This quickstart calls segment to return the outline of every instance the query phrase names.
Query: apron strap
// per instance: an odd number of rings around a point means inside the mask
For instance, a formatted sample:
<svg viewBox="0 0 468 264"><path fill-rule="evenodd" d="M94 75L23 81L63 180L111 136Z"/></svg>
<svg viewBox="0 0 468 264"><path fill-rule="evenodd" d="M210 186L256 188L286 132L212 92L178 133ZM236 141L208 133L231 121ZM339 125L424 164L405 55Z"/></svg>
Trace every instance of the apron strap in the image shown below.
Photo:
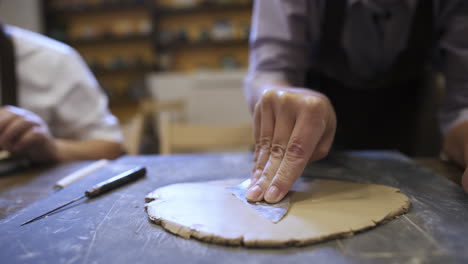
<svg viewBox="0 0 468 264"><path fill-rule="evenodd" d="M363 86L368 87L391 87L398 83L413 79L423 73L425 64L430 57L435 41L435 33L433 17L433 0L419 0L413 18L412 25L410 30L406 48L397 58L389 71L378 76ZM344 75L350 72L346 54L341 44L346 15L348 0L325 0L324 20L319 48L320 48L318 59L320 65L327 69L333 69Z"/></svg>
<svg viewBox="0 0 468 264"><path fill-rule="evenodd" d="M12 39L8 35L5 31L4 25L0 21L0 68L1 90L1 105L11 105L16 106L18 102L17 93L17 85L16 64L14 47Z"/></svg>
<svg viewBox="0 0 468 264"><path fill-rule="evenodd" d="M342 34L346 18L347 0L332 0L334 1L325 0L324 21L322 27L321 39L319 45L319 52L318 59L319 65L323 65L327 68L330 66L339 67L338 70L342 71L344 66L340 61L346 60L346 55L341 45Z"/></svg>
<svg viewBox="0 0 468 264"><path fill-rule="evenodd" d="M387 74L386 79L394 82L397 81L406 81L409 79L416 77L414 73L416 68L420 76L424 73L426 64L432 53L435 41L435 32L433 4L433 0L419 0L416 8L410 33L407 44L407 48L401 53L392 67L391 71Z"/></svg>

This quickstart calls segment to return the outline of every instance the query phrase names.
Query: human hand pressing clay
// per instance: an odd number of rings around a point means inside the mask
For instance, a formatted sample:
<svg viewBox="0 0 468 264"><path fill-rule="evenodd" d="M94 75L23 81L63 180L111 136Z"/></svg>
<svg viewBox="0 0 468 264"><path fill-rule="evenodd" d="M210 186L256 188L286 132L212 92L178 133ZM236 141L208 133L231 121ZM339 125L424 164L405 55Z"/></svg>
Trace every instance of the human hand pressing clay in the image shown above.
<svg viewBox="0 0 468 264"><path fill-rule="evenodd" d="M227 179L218 181L174 184L159 188L146 196L147 203L145 207L150 219L172 233L187 239L192 237L207 242L226 245L240 245L248 247L273 247L300 246L349 235L357 231L367 229L384 221L405 213L409 208L409 199L397 189L383 185L354 183L345 181L325 180L318 179L312 180L302 180L294 186L290 195L290 207L288 212L281 221L276 224L260 215L252 208L241 201L227 189L240 183L243 179Z"/></svg>

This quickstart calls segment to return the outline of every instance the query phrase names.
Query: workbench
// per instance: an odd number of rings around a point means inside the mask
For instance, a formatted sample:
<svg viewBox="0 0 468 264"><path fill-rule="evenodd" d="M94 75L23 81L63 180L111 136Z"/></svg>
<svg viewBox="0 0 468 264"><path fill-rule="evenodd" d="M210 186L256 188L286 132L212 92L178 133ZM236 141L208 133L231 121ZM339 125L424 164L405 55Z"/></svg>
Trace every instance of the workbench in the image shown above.
<svg viewBox="0 0 468 264"><path fill-rule="evenodd" d="M348 180L357 182L384 184L398 188L411 199L411 208L407 214L375 228L352 236L298 248L270 249L250 249L209 244L192 239L186 240L166 232L161 227L150 222L144 209L144 196L160 186L176 183L214 180L226 178L248 178L252 164L252 154L196 154L161 156L124 156L105 168L59 191L53 191L52 186L57 180L88 163L80 162L30 170L0 177L0 263L240 263L244 264L251 263L468 263L468 198L461 186L431 170L396 152L388 151L334 152L326 159L310 165L304 172L304 177L313 177ZM149 169L146 177L95 199L82 201L45 218L24 226L19 226L23 222L82 194L83 190L119 171L136 165L144 165ZM462 170L452 168L444 171L452 174L450 178L459 177Z"/></svg>

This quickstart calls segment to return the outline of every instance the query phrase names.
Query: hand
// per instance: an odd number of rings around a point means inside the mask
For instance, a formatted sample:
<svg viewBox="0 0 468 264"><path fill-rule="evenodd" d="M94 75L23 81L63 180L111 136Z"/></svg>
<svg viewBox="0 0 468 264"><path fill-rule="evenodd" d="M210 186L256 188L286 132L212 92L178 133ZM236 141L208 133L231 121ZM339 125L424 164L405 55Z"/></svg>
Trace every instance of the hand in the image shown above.
<svg viewBox="0 0 468 264"><path fill-rule="evenodd" d="M466 167L462 177L462 184L464 189L467 194L468 194L468 170Z"/></svg>
<svg viewBox="0 0 468 264"><path fill-rule="evenodd" d="M333 107L326 96L308 89L300 88L292 88L281 86L272 86L265 89L255 106L254 113L254 135L256 144L253 173L250 186L245 197L250 201L259 201L264 200L270 203L275 203L281 200L288 192L294 183L302 173L309 160L315 161L321 159L327 155L331 147L334 138L336 127L336 117Z"/></svg>
<svg viewBox="0 0 468 264"><path fill-rule="evenodd" d="M50 133L48 127L40 117L33 113L27 110L11 106L8 106L0 108L0 148L7 150L13 154L27 157L28 158L33 161L39 162L48 161L56 161L56 152L57 152L54 139Z"/></svg>
<svg viewBox="0 0 468 264"><path fill-rule="evenodd" d="M444 140L443 149L443 153L450 160L461 166L466 167L462 177L461 183L466 193L468 194L468 121L466 121L453 127L449 130L445 136Z"/></svg>

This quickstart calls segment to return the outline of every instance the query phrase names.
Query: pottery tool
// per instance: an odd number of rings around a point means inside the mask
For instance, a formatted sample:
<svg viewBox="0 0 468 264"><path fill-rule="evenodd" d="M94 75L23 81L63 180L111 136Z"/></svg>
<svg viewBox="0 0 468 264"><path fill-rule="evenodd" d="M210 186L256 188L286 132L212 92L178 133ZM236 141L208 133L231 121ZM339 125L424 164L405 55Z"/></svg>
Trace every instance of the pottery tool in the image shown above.
<svg viewBox="0 0 468 264"><path fill-rule="evenodd" d="M278 203L272 204L264 202L249 202L245 197L247 189L250 184L250 178L238 185L227 188L231 193L243 202L248 205L255 210L261 215L274 223L278 223L286 214L288 211L290 203L289 194L280 201Z"/></svg>
<svg viewBox="0 0 468 264"><path fill-rule="evenodd" d="M28 224L46 216L52 213L73 203L85 198L94 198L109 191L128 183L136 180L142 177L146 174L146 168L139 166L138 167L130 169L115 176L109 179L99 183L84 192L84 195L78 197L60 206L41 215L23 223L21 226Z"/></svg>
<svg viewBox="0 0 468 264"><path fill-rule="evenodd" d="M109 162L109 161L105 159L101 159L101 160L96 161L87 166L76 171L70 174L55 183L54 188L60 189L65 187L91 174L106 166Z"/></svg>

